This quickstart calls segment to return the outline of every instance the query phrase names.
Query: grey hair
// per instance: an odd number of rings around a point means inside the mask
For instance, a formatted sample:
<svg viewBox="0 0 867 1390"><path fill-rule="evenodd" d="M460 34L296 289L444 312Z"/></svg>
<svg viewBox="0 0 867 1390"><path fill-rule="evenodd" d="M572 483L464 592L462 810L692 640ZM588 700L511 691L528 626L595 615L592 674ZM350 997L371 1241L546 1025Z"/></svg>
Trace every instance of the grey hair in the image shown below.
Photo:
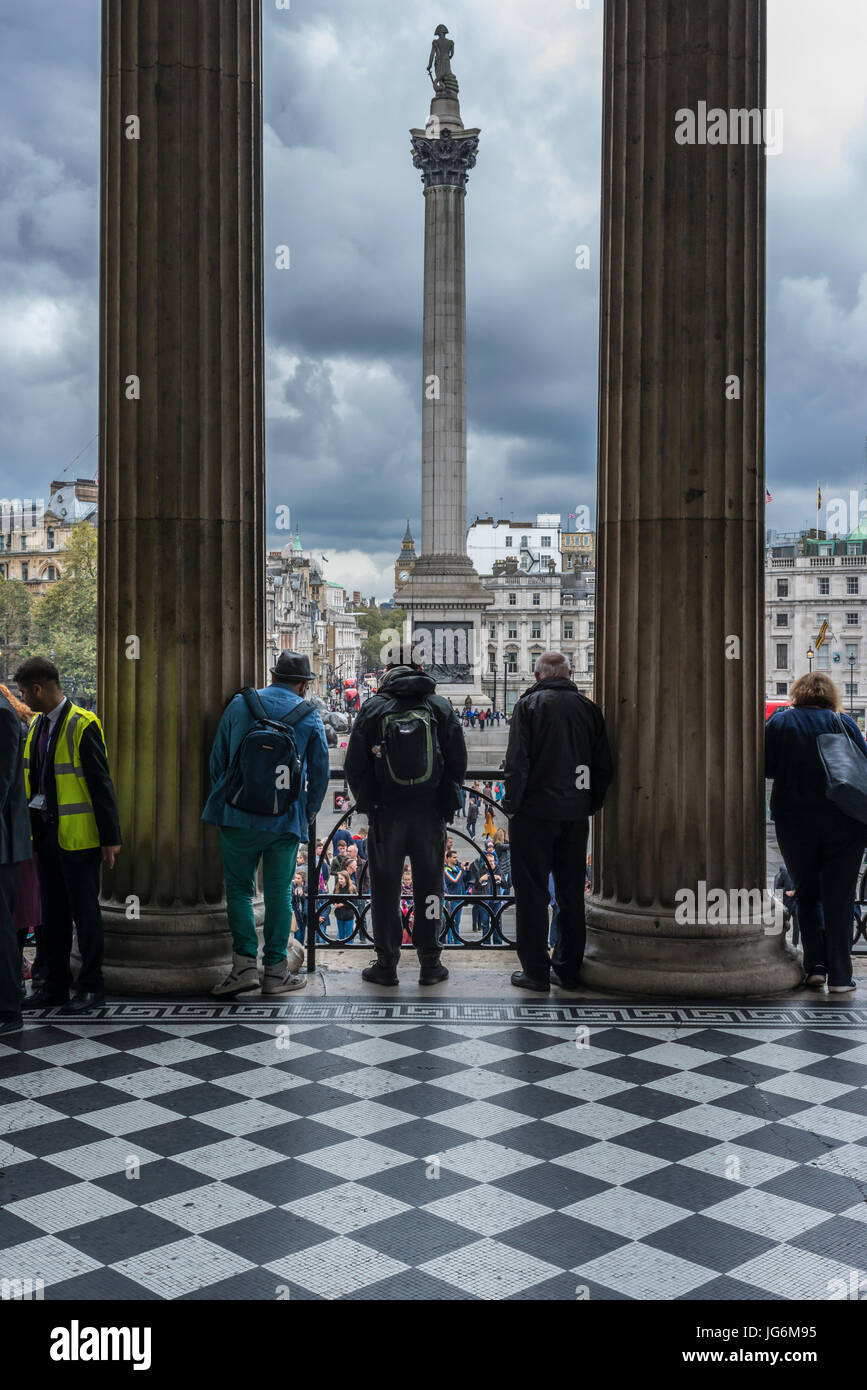
<svg viewBox="0 0 867 1390"><path fill-rule="evenodd" d="M537 658L534 669L535 673L542 679L562 677L567 677L571 674L569 664L566 658L560 651L549 651L542 654Z"/></svg>

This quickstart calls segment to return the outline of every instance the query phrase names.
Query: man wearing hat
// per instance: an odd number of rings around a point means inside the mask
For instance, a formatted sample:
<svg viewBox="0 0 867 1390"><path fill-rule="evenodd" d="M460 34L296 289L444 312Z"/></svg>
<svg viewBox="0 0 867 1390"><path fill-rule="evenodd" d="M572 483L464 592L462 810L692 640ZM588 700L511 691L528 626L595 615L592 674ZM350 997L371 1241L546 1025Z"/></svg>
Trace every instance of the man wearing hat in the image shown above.
<svg viewBox="0 0 867 1390"><path fill-rule="evenodd" d="M212 750L210 764L212 788L201 819L220 828L220 846L226 889L227 914L233 942L232 967L227 978L212 991L215 996L230 998L261 987L264 994L282 994L304 987L307 977L298 973L305 957L302 948L295 942L287 959L292 916L292 888L299 843L307 838L308 823L318 812L328 787L329 757L324 726L319 711L307 705L291 725L301 763L301 789L297 798L278 815L259 815L228 802L227 785L236 754L257 722L245 693L236 694L224 710ZM256 692L269 722L279 723L305 702L305 691L314 677L307 656L284 650L271 670L272 684ZM265 908L264 929L264 973L261 986L257 963L258 943L253 905L256 874L261 859ZM269 795L273 786L262 789Z"/></svg>

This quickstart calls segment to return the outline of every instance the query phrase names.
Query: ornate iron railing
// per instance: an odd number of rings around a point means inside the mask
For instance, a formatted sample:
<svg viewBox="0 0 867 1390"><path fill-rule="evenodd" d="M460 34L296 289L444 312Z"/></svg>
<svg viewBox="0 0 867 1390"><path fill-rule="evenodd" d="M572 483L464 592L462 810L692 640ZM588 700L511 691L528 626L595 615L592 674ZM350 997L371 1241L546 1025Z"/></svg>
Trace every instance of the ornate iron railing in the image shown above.
<svg viewBox="0 0 867 1390"><path fill-rule="evenodd" d="M316 845L319 839L316 819L310 822L307 849L306 925L307 972L315 971L317 949L372 949L373 939L370 918L371 899L369 890L348 894L327 893L320 888L320 876L329 845L338 831L354 815L355 807L351 803L323 842L321 852L317 858ZM488 870L489 890L477 894L442 894L442 921L438 940L443 949L515 949L514 937L507 935L502 916L515 902L513 895L497 893L495 881L495 865L482 844L451 822L447 828L450 835L471 845L477 858L484 860ZM341 916L351 924L348 934L340 936L340 926L335 936L331 920L334 909L339 903L349 910ZM463 790L491 807L492 813L496 813L498 806L496 799L464 782ZM492 780L492 768L468 770L466 777L472 780ZM462 912L471 907L473 924L472 939L467 939ZM344 783L343 771L331 770L330 782ZM408 925L407 930L411 938L412 928Z"/></svg>

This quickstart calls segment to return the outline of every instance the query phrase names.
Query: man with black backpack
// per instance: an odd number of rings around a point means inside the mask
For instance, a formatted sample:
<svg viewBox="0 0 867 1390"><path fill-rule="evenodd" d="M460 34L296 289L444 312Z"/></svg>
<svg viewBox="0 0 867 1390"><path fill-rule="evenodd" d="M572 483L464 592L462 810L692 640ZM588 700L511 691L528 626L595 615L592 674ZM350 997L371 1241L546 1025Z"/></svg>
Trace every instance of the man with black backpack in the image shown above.
<svg viewBox="0 0 867 1390"><path fill-rule="evenodd" d="M265 906L263 994L282 994L304 987L307 977L297 974L305 958L301 946L293 941L287 960L292 914L292 887L299 844L307 838L309 821L317 814L326 793L329 776L329 754L323 722L317 709L303 698L313 674L306 656L283 650L271 672L273 683L258 692L249 686L233 697L224 711L212 749L210 765L212 789L201 819L220 828L220 847L226 885L227 914L233 942L232 967L226 979L211 992L218 997L230 998L261 987L257 964L258 943L253 905L256 873L261 858Z"/></svg>
<svg viewBox="0 0 867 1390"><path fill-rule="evenodd" d="M440 963L444 855L447 823L460 804L458 788L466 773L467 755L461 724L449 701L435 694L435 682L416 664L391 664L380 683L378 693L365 701L352 729L343 769L359 811L368 814L367 850L373 937L378 959L361 973L367 982L396 986L403 928L399 903L404 860L410 859L414 899L413 940L420 963L419 984L430 985L448 978L448 970Z"/></svg>

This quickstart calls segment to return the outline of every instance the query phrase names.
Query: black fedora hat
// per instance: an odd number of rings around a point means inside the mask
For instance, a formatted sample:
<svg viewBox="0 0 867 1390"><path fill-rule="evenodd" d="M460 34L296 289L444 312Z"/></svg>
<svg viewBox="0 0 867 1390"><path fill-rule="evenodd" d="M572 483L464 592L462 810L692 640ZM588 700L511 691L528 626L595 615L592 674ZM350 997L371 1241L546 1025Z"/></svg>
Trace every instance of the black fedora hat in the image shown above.
<svg viewBox="0 0 867 1390"><path fill-rule="evenodd" d="M289 681L311 680L315 678L307 655L285 650L280 653L274 668L270 668L270 674L276 678Z"/></svg>

